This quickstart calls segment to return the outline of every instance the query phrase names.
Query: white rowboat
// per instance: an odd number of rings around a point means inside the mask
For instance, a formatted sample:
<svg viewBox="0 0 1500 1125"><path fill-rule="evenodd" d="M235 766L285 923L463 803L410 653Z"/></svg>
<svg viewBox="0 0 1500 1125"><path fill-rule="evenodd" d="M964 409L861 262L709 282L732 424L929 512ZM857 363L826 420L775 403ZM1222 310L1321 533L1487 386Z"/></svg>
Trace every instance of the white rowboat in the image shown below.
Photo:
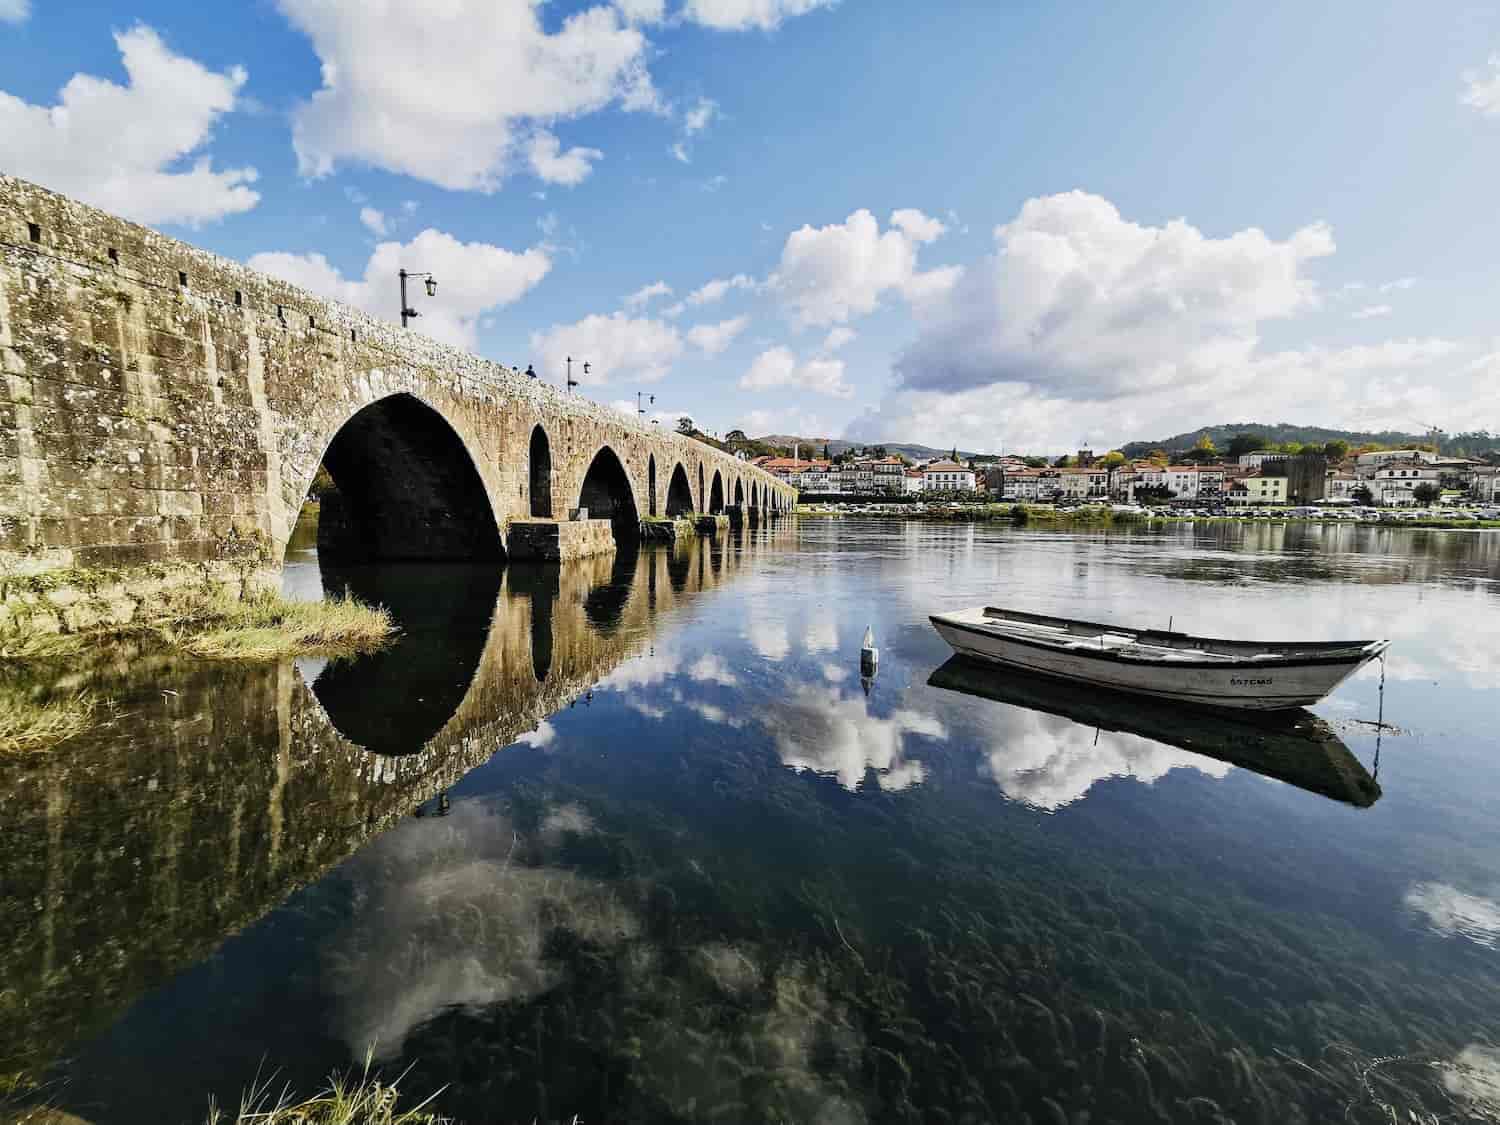
<svg viewBox="0 0 1500 1125"><path fill-rule="evenodd" d="M1262 710L1297 708L1317 702L1362 665L1384 653L1390 641L1268 642L1213 639L1159 630L1144 630L984 607L930 616L939 634L960 654L1037 674L1199 706Z"/></svg>

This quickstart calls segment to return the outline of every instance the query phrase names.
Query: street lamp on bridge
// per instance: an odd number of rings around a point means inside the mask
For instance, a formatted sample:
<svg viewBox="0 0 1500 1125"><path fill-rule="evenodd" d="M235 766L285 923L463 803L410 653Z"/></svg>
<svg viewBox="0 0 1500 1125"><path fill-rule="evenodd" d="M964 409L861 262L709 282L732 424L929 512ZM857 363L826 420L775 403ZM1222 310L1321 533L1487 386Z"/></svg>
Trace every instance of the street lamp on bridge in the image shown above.
<svg viewBox="0 0 1500 1125"><path fill-rule="evenodd" d="M573 359L567 356L566 361L567 367L566 384L566 388L569 392L575 387L580 385L580 381L573 379L571 372ZM583 362L583 372L586 377L591 372L591 363L587 361Z"/></svg>
<svg viewBox="0 0 1500 1125"><path fill-rule="evenodd" d="M407 294L407 278L425 278L425 287L428 297L436 297L437 283L432 273L422 272L409 272L403 268L399 270L401 310L401 323L403 328L407 327L409 319L419 317L419 312L409 306Z"/></svg>

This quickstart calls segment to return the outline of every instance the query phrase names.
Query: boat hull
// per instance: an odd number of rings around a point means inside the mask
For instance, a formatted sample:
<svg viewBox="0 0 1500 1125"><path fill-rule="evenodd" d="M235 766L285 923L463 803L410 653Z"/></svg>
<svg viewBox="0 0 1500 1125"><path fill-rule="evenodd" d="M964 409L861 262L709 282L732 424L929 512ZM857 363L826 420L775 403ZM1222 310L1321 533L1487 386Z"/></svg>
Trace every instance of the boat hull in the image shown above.
<svg viewBox="0 0 1500 1125"><path fill-rule="evenodd" d="M1308 706L1320 700L1372 657L1363 655L1340 661L1312 660L1305 663L1280 662L1266 667L1179 665L1144 665L1099 658L1077 650L1066 651L1026 643L934 616L931 623L955 651L966 656L1037 675L1196 706L1271 711Z"/></svg>

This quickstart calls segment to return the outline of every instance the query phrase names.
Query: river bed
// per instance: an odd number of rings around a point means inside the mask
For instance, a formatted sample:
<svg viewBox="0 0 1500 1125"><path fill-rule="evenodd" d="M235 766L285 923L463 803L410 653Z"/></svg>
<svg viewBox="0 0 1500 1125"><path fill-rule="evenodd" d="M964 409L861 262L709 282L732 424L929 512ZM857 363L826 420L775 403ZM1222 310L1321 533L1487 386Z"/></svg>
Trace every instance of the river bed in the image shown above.
<svg viewBox="0 0 1500 1125"><path fill-rule="evenodd" d="M223 666L133 650L103 655L73 680L116 701L111 723L48 754L0 762L0 1074L7 1085L99 1125L202 1121L210 1094L231 1107L258 1074L307 1092L365 1058L466 1122L913 1121L1388 1121L1387 1108L1486 1121L1500 1108L1500 535L1354 526L1210 524L1058 531L848 519L800 521L563 567L404 566L321 572L314 552L295 551L284 583L299 598L345 588L390 606L404 632L393 650L352 661ZM1390 654L1339 688L1299 730L1270 734L1042 686L986 683L952 664L926 614L981 603L1237 638L1393 638ZM861 678L858 645L870 625L882 652L877 676Z"/></svg>

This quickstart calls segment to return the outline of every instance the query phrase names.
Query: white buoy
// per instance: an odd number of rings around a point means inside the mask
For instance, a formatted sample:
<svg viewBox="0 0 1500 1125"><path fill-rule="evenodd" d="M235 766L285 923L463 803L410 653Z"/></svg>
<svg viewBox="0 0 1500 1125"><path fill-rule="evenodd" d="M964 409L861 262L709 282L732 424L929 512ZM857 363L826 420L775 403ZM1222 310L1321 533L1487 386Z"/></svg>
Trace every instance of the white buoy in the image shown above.
<svg viewBox="0 0 1500 1125"><path fill-rule="evenodd" d="M872 628L867 626L864 634L860 653L861 671L862 676L873 677L878 669L879 651L875 644Z"/></svg>

